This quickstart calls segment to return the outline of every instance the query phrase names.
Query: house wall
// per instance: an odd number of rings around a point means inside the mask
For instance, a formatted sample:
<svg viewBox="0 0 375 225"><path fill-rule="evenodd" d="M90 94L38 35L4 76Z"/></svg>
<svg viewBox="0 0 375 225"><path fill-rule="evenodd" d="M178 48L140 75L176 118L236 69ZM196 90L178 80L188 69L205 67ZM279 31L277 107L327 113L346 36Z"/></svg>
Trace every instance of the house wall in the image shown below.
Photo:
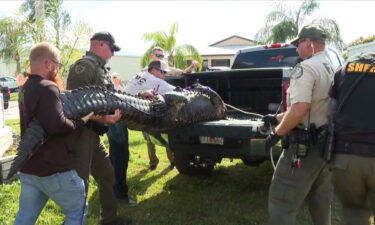
<svg viewBox="0 0 375 225"><path fill-rule="evenodd" d="M139 56L113 56L107 65L111 67L110 74L114 72L115 72L119 73L122 80L125 81L130 79L137 73L141 71L141 57Z"/></svg>
<svg viewBox="0 0 375 225"><path fill-rule="evenodd" d="M0 76L9 76L14 77L14 75L16 68L16 64L14 63L12 63L8 65L4 63L1 60L0 62Z"/></svg>
<svg viewBox="0 0 375 225"><path fill-rule="evenodd" d="M231 38L227 40L221 42L213 46L213 47L216 46L220 46L241 45L253 45L255 44L251 41L249 41L236 37L232 37L234 38Z"/></svg>

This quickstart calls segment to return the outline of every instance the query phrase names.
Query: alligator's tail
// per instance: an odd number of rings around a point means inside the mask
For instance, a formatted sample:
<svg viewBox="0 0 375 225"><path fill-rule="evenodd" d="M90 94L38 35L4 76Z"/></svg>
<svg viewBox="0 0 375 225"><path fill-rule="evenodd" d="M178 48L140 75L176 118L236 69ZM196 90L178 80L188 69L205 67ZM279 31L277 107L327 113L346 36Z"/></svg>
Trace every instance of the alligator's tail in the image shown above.
<svg viewBox="0 0 375 225"><path fill-rule="evenodd" d="M15 158L10 167L9 172L6 179L9 179L15 175L27 161L40 147L47 139L47 134L37 121L33 120L35 121L30 122L29 126L26 130L21 140L17 150L17 154Z"/></svg>

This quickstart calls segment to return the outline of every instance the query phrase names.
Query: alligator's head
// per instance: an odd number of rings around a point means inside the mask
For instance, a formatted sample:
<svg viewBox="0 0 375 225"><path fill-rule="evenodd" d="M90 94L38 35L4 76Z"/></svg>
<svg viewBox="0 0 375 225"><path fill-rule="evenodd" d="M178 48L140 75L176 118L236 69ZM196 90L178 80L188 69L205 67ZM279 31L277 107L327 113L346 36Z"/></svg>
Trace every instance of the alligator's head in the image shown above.
<svg viewBox="0 0 375 225"><path fill-rule="evenodd" d="M227 110L225 105L219 94L217 93L209 87L207 86L202 85L198 82L192 84L191 87L186 88L186 90L194 91L199 92L207 96L210 100L215 110L214 109L213 116L214 114L216 118L224 118L226 114Z"/></svg>

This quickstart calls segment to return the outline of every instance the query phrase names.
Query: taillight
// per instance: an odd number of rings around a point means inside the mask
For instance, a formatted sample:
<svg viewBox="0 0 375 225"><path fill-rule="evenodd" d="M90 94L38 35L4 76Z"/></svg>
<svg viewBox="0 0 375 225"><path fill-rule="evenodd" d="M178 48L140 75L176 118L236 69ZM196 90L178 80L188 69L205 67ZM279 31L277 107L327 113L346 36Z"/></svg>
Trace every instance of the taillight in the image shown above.
<svg viewBox="0 0 375 225"><path fill-rule="evenodd" d="M11 95L11 92L9 88L8 91L8 95Z"/></svg>
<svg viewBox="0 0 375 225"><path fill-rule="evenodd" d="M283 104L283 111L285 112L287 109L287 91L290 85L290 80L283 80L282 84L282 88Z"/></svg>

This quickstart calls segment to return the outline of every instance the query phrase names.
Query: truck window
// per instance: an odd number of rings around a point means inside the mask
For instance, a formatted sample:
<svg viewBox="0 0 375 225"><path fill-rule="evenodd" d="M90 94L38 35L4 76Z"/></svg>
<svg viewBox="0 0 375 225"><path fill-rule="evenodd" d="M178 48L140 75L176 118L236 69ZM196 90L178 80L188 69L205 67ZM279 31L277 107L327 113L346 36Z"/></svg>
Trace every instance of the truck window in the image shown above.
<svg viewBox="0 0 375 225"><path fill-rule="evenodd" d="M336 69L341 66L341 62L339 58L339 57L336 52L329 48L327 48L326 51L326 53L328 53L329 58L335 69Z"/></svg>
<svg viewBox="0 0 375 225"><path fill-rule="evenodd" d="M276 49L270 49L258 51L246 52L238 54L233 64L232 69L256 68L280 67L292 67L297 63L298 55L295 48L278 48Z"/></svg>

